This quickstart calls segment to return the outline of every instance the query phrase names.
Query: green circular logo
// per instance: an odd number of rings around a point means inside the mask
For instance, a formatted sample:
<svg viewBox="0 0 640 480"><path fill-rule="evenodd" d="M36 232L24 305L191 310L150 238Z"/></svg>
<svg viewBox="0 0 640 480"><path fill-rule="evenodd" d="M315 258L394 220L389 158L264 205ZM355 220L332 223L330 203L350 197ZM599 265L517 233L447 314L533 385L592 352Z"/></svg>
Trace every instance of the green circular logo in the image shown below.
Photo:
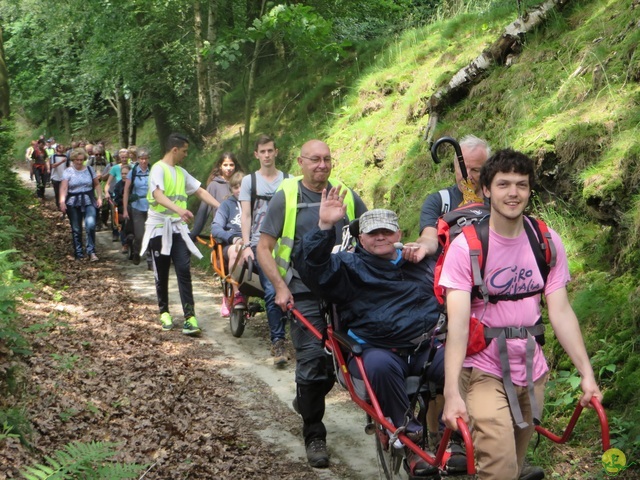
<svg viewBox="0 0 640 480"><path fill-rule="evenodd" d="M612 448L603 453L602 458L602 462L603 466L608 473L616 474L625 469L627 462L625 454L620 450L616 448Z"/></svg>

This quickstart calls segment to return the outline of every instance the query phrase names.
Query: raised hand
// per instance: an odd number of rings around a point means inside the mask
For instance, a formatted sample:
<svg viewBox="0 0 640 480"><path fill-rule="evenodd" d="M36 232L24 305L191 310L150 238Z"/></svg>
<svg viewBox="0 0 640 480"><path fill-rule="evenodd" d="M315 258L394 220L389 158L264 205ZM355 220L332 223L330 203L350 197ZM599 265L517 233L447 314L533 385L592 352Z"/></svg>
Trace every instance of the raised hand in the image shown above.
<svg viewBox="0 0 640 480"><path fill-rule="evenodd" d="M322 192L321 197L321 202L319 210L319 227L324 230L327 230L331 228L345 216L346 212L346 206L344 203L344 198L346 194L346 190L341 195L339 188L333 186L328 192L325 188Z"/></svg>

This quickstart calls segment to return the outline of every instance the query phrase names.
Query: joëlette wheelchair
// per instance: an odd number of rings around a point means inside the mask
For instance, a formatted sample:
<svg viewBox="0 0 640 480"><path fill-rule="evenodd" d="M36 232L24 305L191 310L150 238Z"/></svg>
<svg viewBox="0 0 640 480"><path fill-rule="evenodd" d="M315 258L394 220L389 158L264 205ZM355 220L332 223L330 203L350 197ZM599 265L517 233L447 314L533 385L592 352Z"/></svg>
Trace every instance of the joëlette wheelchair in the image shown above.
<svg viewBox="0 0 640 480"><path fill-rule="evenodd" d="M310 334L322 341L327 353L332 355L336 376L339 384L348 391L351 398L366 414L365 433L374 435L376 454L382 471L387 479L403 478L418 479L426 476L412 476L407 460L405 447L418 455L430 465L434 467L434 473L427 478L437 478L454 475L475 475L475 469L473 445L469 429L465 422L459 418L457 422L459 435L466 451L466 472L448 470L447 462L451 454L448 450L449 441L453 432L449 427L445 428L435 454L424 450L420 444L426 445L426 438L415 442L405 434L404 427L395 425L382 413L379 403L368 379L361 356L363 351L362 346L347 334L347 329L341 324L335 306L324 305L327 328L324 334L316 329L298 310L290 305L288 313L291 320L296 321ZM411 409L415 414L416 419L424 426L423 432L427 431L427 416L429 405L435 394L423 378L416 376L408 376L405 381L406 390L411 402ZM539 425L535 427L537 432L557 443L565 443L569 438L584 407L578 405L567 427L561 436L556 435ZM610 448L609 426L604 409L597 399L593 398L591 403L600 419L603 452ZM351 375L348 366L349 359L355 362L361 378L357 378ZM349 234L354 237L358 234L357 220L349 226ZM349 241L345 240L341 248L349 250Z"/></svg>
<svg viewBox="0 0 640 480"><path fill-rule="evenodd" d="M335 307L326 307L327 328L324 336L297 310L292 307L289 311L290 318L298 323L312 335L323 341L325 348L332 356L337 379L339 384L348 391L351 398L366 414L364 430L368 435L374 435L376 454L382 471L387 479L402 478L425 478L421 476L411 476L406 457L405 447L416 453L434 468L434 475L429 478L437 478L438 472L447 472L446 462L450 454L446 450L452 431L447 427L443 433L439 448L435 454L423 450L418 441L411 440L405 433L404 428L394 425L384 415L366 374L361 356L363 351L362 346L349 336L339 323ZM408 394L416 413L416 417L425 427L429 403L433 399L434 391L418 376L409 376L405 382ZM467 472L471 474L475 473L473 458L473 446L468 428L463 420L459 419L457 424L467 452ZM355 362L361 379L351 375L348 368L349 359Z"/></svg>
<svg viewBox="0 0 640 480"><path fill-rule="evenodd" d="M232 335L237 338L241 337L244 332L247 321L252 318L258 313L265 310L259 302L251 302L250 298L264 298L264 293L258 275L253 273L253 261L249 259L243 263L240 251L233 265L229 265L223 254L223 245L211 236L203 237L198 236L198 242L209 247L211 251L210 259L213 270L220 278L223 294L229 307L229 322ZM233 285L246 297L246 303L243 309L233 305Z"/></svg>
<svg viewBox="0 0 640 480"><path fill-rule="evenodd" d="M435 455L424 450L418 443L405 435L403 428L392 424L383 414L375 394L368 380L361 357L363 347L349 336L336 320L335 307L326 308L327 328L324 336L298 311L293 307L289 309L290 317L323 342L328 353L332 355L337 379L339 384L348 391L351 399L367 414L364 429L367 434L375 435L376 455L386 479L405 478L413 479L426 478L422 476L412 476L406 458L405 447L416 453L429 464L439 469L430 478L463 474L468 475L475 474L474 453L470 432L466 424L462 419L458 419L458 428L465 447L467 467L466 472L448 472L447 461L450 455L447 448L452 432L450 428L445 428ZM426 417L430 400L433 399L433 391L417 376L409 376L405 382L408 396L412 400L417 397L416 410L416 418L426 427ZM564 443L568 441L584 408L578 404L565 430L561 435L557 435L539 425L535 427L535 431L556 443ZM608 421L604 409L598 400L594 398L590 401L599 418L603 452L610 449L610 437ZM351 375L348 368L348 358L352 358L356 363L361 379Z"/></svg>

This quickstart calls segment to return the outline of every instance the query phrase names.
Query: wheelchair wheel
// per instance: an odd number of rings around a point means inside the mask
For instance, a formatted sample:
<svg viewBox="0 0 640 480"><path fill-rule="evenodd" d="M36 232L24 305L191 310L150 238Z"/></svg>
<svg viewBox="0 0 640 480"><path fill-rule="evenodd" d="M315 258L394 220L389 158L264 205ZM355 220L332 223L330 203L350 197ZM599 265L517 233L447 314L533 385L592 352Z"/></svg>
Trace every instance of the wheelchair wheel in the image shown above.
<svg viewBox="0 0 640 480"><path fill-rule="evenodd" d="M230 329L233 336L237 338L241 337L244 331L245 327L245 321L246 309L232 309L229 316L230 322Z"/></svg>
<svg viewBox="0 0 640 480"><path fill-rule="evenodd" d="M392 445L388 445L388 436L382 431L379 425L374 436L375 437L376 449L379 467L387 480L404 479L409 479L411 478L404 469L402 464L404 456L402 449L395 449Z"/></svg>

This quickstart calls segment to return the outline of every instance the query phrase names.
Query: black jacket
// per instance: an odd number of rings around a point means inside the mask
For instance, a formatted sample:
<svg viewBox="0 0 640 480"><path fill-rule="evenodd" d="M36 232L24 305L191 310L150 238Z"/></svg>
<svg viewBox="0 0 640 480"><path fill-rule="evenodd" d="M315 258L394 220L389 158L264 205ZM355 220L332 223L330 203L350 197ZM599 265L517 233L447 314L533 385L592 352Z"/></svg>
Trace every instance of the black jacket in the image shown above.
<svg viewBox="0 0 640 480"><path fill-rule="evenodd" d="M401 259L396 266L388 260L370 254L359 245L354 253L342 252L330 254L335 242L335 229L323 230L316 228L305 235L295 263L303 281L315 294L336 305L342 320L353 333L372 346L383 348L408 348L417 346L411 341L430 331L436 325L439 314L439 307L433 292L433 260L425 260L416 264Z"/></svg>

